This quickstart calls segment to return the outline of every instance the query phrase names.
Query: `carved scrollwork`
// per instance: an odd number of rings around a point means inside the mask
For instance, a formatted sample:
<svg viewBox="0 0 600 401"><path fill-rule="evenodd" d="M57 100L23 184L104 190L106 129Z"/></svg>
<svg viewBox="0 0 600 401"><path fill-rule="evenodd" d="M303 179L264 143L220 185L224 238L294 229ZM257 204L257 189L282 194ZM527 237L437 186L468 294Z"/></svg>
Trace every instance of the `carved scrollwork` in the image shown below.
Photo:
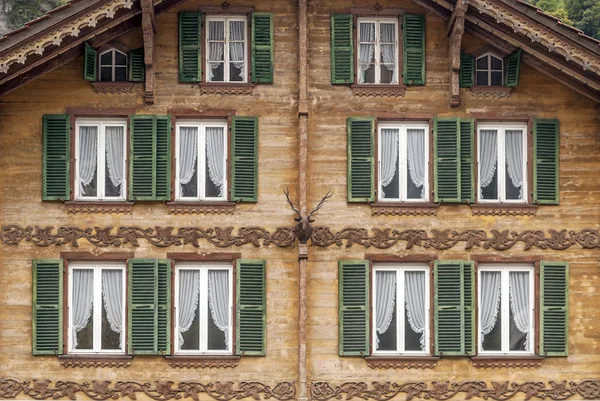
<svg viewBox="0 0 600 401"><path fill-rule="evenodd" d="M0 380L0 398L14 398L26 396L40 400L67 398L75 400L79 394L98 401L112 399L128 398L134 400L139 396L145 396L157 401L166 401L176 399L190 399L198 401L200 394L205 394L217 401L229 401L250 398L257 400L273 398L280 401L287 401L295 398L296 390L294 382L279 382L273 388L260 382L252 381L235 383L227 382L200 383L196 382L181 382L174 388L174 381L160 380L153 383L147 382L143 383L135 381L119 381L113 384L109 381L94 381L89 382L57 381L53 383L49 380L20 380L5 378Z"/></svg>
<svg viewBox="0 0 600 401"><path fill-rule="evenodd" d="M177 368L236 368L239 364L239 358L232 358L222 359L216 358L212 359L206 358L172 358L167 360L170 367Z"/></svg>
<svg viewBox="0 0 600 401"><path fill-rule="evenodd" d="M92 82L93 89L96 93L109 94L118 94L133 93L133 88L134 90L135 83L131 82Z"/></svg>
<svg viewBox="0 0 600 401"><path fill-rule="evenodd" d="M590 399L600 398L600 381L595 379L587 379L578 382L574 381L548 382L526 382L522 383L493 381L489 383L482 381L472 380L460 382L432 382L428 384L421 382L394 383L388 382L373 382L370 388L366 382L346 382L334 387L329 382L315 381L311 383L311 394L313 400L324 401L343 398L349 400L353 398L366 400L387 401L399 395L403 395L406 401L416 398L438 400L447 400L457 395L461 395L463 399L470 399L475 397L486 400L506 401L514 397L529 399L534 398L540 399L565 400L575 396Z"/></svg>

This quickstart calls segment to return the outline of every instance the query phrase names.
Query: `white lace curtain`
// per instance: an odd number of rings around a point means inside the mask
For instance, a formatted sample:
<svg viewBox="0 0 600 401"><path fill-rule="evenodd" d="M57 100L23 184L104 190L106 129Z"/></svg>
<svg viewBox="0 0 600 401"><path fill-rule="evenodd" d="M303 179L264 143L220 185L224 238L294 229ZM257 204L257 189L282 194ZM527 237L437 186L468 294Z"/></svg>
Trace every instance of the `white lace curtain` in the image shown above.
<svg viewBox="0 0 600 401"><path fill-rule="evenodd" d="M386 196L382 189L390 184L395 174L397 166L399 140L398 129L382 129L381 140L382 138L381 153L381 176L382 196Z"/></svg>
<svg viewBox="0 0 600 401"><path fill-rule="evenodd" d="M197 141L198 139L198 129L195 127L181 127L179 135L179 173L180 195L185 197L183 186L189 183L193 177L195 172L197 163L196 164L198 149Z"/></svg>
<svg viewBox="0 0 600 401"><path fill-rule="evenodd" d="M391 83L397 83L396 49L396 24L386 24L382 23L380 26L380 36L382 59L385 68L392 72L392 79Z"/></svg>
<svg viewBox="0 0 600 401"><path fill-rule="evenodd" d="M376 32L374 23L360 23L359 42L360 42L359 57L359 83L364 83L365 81L364 74L371 64L375 62L375 36Z"/></svg>
<svg viewBox="0 0 600 401"><path fill-rule="evenodd" d="M531 324L530 319L530 307L529 302L530 298L529 293L529 273L525 272L510 272L509 276L510 298L510 306L515 324L518 331L526 335L524 346L525 350L527 350L529 341L530 333L529 334ZM514 349L513 344L511 344L511 349Z"/></svg>
<svg viewBox="0 0 600 401"><path fill-rule="evenodd" d="M243 21L230 21L230 42L229 44L230 60L233 64L235 68L240 69L240 73L239 75L242 79L244 76L244 48L243 44L244 39L245 25Z"/></svg>
<svg viewBox="0 0 600 401"><path fill-rule="evenodd" d="M416 187L422 187L421 194L421 198L423 198L424 192L425 170L425 135L423 130L419 129L407 129L407 155L410 178Z"/></svg>
<svg viewBox="0 0 600 401"><path fill-rule="evenodd" d="M396 292L396 271L378 271L376 274L376 348L379 348L379 334L385 333L388 329L394 316Z"/></svg>
<svg viewBox="0 0 600 401"><path fill-rule="evenodd" d="M219 68L223 64L224 58L225 30L223 21L209 21L209 56L208 58L210 66L209 72L209 81L214 80L214 74L213 70Z"/></svg>
<svg viewBox="0 0 600 401"><path fill-rule="evenodd" d="M480 137L481 144L480 145L480 189L488 187L492 181L496 170L497 162L497 130L482 130ZM483 192L481 192L482 196L483 199Z"/></svg>
<svg viewBox="0 0 600 401"><path fill-rule="evenodd" d="M422 272L414 272L408 271L405 275L405 304L408 320L412 331L418 334L421 333L420 340L421 350L425 350L425 274Z"/></svg>
<svg viewBox="0 0 600 401"><path fill-rule="evenodd" d="M224 333L225 339L228 339L229 315L229 301L228 271L220 270L208 270L208 293L209 307L213 321L218 328Z"/></svg>
<svg viewBox="0 0 600 401"><path fill-rule="evenodd" d="M119 187L122 185L124 176L124 164L125 160L124 153L124 148L123 127L106 127L105 136L105 148L108 171L108 176L111 182L114 187Z"/></svg>
<svg viewBox="0 0 600 401"><path fill-rule="evenodd" d="M225 170L224 163L225 154L224 147L224 133L222 127L206 127L206 152L209 178L215 186L219 188L219 197L223 196L223 192L224 170Z"/></svg>
<svg viewBox="0 0 600 401"><path fill-rule="evenodd" d="M72 333L72 344L74 349L77 349L78 345L77 333L78 333L86 327L91 316L93 308L93 287L94 271L89 269L77 269L73 271L73 279L72 310L72 319L71 323Z"/></svg>
<svg viewBox="0 0 600 401"><path fill-rule="evenodd" d="M519 199L523 199L523 151L522 130L506 130L506 159L508 174L513 186L520 189Z"/></svg>
<svg viewBox="0 0 600 401"><path fill-rule="evenodd" d="M501 297L501 272L482 272L480 289L481 293L480 318L480 329L481 333L480 338L481 343L483 344L486 335L490 333L494 328L496 324L498 315Z"/></svg>
<svg viewBox="0 0 600 401"><path fill-rule="evenodd" d="M79 187L81 195L86 195L84 188L84 186L88 186L92 181L96 174L97 166L97 141L98 131L97 127L91 126L81 126L79 134ZM96 196L96 193L88 195Z"/></svg>
<svg viewBox="0 0 600 401"><path fill-rule="evenodd" d="M178 308L178 324L179 348L181 349L184 343L184 339L182 334L188 331L192 325L198 304L198 300L200 289L200 274L198 270L179 270L179 302L177 306Z"/></svg>
<svg viewBox="0 0 600 401"><path fill-rule="evenodd" d="M122 270L102 270L102 290L103 302L108 322L111 330L114 332L121 334L123 330L123 286ZM121 349L123 346L122 341L124 336L120 335L119 346Z"/></svg>

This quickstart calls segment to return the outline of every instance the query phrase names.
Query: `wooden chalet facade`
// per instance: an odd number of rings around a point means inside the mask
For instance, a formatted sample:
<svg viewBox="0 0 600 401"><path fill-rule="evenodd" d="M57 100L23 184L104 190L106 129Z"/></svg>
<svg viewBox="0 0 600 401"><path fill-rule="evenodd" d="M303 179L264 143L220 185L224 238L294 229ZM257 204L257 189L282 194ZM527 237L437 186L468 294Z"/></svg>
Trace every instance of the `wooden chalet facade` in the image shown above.
<svg viewBox="0 0 600 401"><path fill-rule="evenodd" d="M600 43L519 0L233 0L74 0L0 39L0 399L187 400L328 400L600 399L600 231Z"/></svg>

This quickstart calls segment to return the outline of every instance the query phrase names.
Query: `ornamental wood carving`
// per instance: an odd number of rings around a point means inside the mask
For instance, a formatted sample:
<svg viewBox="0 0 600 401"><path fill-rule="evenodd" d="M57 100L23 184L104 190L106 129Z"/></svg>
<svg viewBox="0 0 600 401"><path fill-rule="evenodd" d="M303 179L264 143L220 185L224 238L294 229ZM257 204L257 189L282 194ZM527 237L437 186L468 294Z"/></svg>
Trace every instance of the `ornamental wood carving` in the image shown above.
<svg viewBox="0 0 600 401"><path fill-rule="evenodd" d="M546 383L538 381L525 382L521 383L505 381L493 381L489 383L482 381L473 380L458 382L408 382L402 383L380 382L372 382L370 387L366 382L345 382L335 387L326 381L313 381L311 385L312 400L323 401L334 399L357 399L381 401L387 401L398 396L404 396L404 400L418 399L447 400L459 394L464 399L478 398L477 399L504 401L516 397L528 400L535 398L539 399L566 400L572 397L591 399L597 399L600 395L600 379L587 379L580 381L550 381Z"/></svg>
<svg viewBox="0 0 600 401"><path fill-rule="evenodd" d="M2 227L1 240L4 245L18 245L23 242L30 242L36 246L45 247L52 245L70 245L77 248L82 240L99 247L117 247L127 244L139 246L140 241L144 240L157 247L181 246L188 244L199 247L202 240L212 245L222 248L251 244L256 247L272 245L279 247L293 247L297 239L293 228L283 227L276 228L273 232L261 227L240 227L235 234L232 227L220 227L210 228L188 227L183 228L165 227L144 228L136 226L120 227L116 229L109 227L80 228L75 227L31 226L7 225ZM374 228L370 230L363 228L347 228L335 233L329 227L312 227L311 244L320 247L357 245L369 248L387 249L399 243L405 243L405 248L410 249L416 246L441 250L450 249L459 244L464 245L464 249L481 248L502 251L510 249L518 244L522 244L525 251L532 248L564 250L576 245L584 249L600 249L600 233L598 229L566 230L529 230L525 231L473 230L460 231L435 229L430 231L413 229L403 230Z"/></svg>
<svg viewBox="0 0 600 401"><path fill-rule="evenodd" d="M273 388L260 382L251 381L235 383L231 382L215 382L211 383L187 382L181 382L174 387L174 381L160 380L155 382L121 381L116 382L95 380L78 383L73 381L57 381L53 383L49 380L19 380L8 378L0 379L0 398L14 398L27 396L38 400L67 398L75 401L78 395L88 397L93 400L103 400L125 398L136 400L137 396L145 396L158 401L166 401L176 399L190 399L198 401L200 394L205 394L218 401L226 401L250 398L257 400L273 398L280 401L291 400L295 398L296 390L294 382L279 382Z"/></svg>
<svg viewBox="0 0 600 401"><path fill-rule="evenodd" d="M239 364L239 358L230 358L224 359L214 358L216 359L198 358L195 359L191 358L171 358L167 360L170 367L177 368L204 368L202 369L211 368L236 368Z"/></svg>
<svg viewBox="0 0 600 401"><path fill-rule="evenodd" d="M366 359L368 367L372 369L432 369L436 367L437 362L437 358L418 358L413 359L391 358L380 358L368 357Z"/></svg>

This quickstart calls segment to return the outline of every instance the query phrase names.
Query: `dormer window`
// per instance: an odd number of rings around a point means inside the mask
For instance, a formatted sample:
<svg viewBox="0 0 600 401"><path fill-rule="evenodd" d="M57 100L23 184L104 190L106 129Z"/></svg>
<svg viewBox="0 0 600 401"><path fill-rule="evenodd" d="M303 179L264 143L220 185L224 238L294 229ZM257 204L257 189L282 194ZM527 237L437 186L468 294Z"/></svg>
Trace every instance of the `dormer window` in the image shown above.
<svg viewBox="0 0 600 401"><path fill-rule="evenodd" d="M127 54L116 49L112 48L99 54L99 72L100 81L128 81L127 68Z"/></svg>
<svg viewBox="0 0 600 401"><path fill-rule="evenodd" d="M476 85L481 86L500 86L504 85L503 79L504 75L503 71L504 63L503 59L496 56L490 53L486 53L476 59Z"/></svg>

